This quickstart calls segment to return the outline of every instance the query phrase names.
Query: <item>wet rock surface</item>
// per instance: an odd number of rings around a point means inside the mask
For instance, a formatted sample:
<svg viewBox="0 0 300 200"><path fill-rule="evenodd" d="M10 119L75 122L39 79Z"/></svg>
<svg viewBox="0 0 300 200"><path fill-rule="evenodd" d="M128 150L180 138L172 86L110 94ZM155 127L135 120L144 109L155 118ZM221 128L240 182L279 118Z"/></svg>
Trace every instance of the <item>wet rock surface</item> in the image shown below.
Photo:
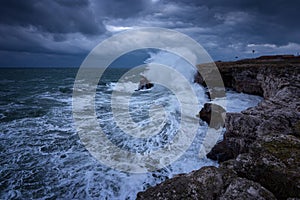
<svg viewBox="0 0 300 200"><path fill-rule="evenodd" d="M225 109L220 106L216 104L209 103L205 103L204 106L199 113L199 117L204 121L212 128L218 129L224 125L224 120L226 113Z"/></svg>
<svg viewBox="0 0 300 200"><path fill-rule="evenodd" d="M264 100L255 107L247 109L241 113L227 113L225 123L226 131L223 139L208 153L207 157L216 160L220 163L219 168L211 167L205 167L193 172L176 177L138 194L138 199L295 199L300 198L300 105L300 57L285 58L280 56L274 60L263 58L233 62L220 62L216 63L221 73L225 86L241 92L264 96ZM202 119L210 124L209 104L202 109ZM195 80L199 83L205 85L201 76L197 76Z"/></svg>

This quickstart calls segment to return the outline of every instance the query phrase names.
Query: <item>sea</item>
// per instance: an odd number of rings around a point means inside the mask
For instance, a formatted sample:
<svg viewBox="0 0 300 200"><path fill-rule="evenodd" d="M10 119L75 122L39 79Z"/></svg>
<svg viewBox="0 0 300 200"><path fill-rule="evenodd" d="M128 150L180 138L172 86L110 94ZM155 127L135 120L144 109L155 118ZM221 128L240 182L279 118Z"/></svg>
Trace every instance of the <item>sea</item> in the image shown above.
<svg viewBox="0 0 300 200"><path fill-rule="evenodd" d="M199 157L199 150L204 133L207 129L207 124L199 120L199 126L195 138L190 146L180 158L163 168L143 173L133 173L119 170L105 164L98 160L88 151L77 132L74 122L72 104L74 82L79 68L1 68L0 74L0 199L135 199L137 193L182 173L188 173L207 165L219 166L216 162L204 157ZM142 126L149 122L149 109L152 103L165 107L166 115L166 123L162 128L161 133L148 139L143 139L141 145L137 145L138 140L131 137L127 137L113 120L111 105L111 97L120 78L131 69L111 67L106 70L97 85L95 105L96 114L99 125L112 141L120 147L126 149L132 149L133 152L138 151L137 146L142 146L143 150L161 147L171 139L166 136L175 134L180 122L180 106L173 94L166 88L155 84L152 90L145 92L133 91L138 88L138 83L122 83L124 87L117 87L124 92L132 93L128 110L134 121ZM196 92L199 104L194 110L193 117L200 110L203 104L210 101L205 93L205 88L193 82L193 77L196 72L194 68L183 67L186 63L163 53L150 54L145 63L157 62L169 65L184 75ZM226 94L227 104L226 108L227 112L238 112L258 104L262 99L261 97L239 93L227 89ZM154 72L148 70L144 75L155 76ZM168 76L163 78L168 80Z"/></svg>

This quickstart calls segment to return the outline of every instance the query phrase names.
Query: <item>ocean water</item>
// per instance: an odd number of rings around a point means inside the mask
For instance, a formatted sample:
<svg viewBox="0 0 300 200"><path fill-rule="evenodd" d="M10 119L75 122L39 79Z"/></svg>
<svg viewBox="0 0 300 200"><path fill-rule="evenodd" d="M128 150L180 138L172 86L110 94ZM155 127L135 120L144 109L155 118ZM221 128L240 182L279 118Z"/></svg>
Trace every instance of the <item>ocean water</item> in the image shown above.
<svg viewBox="0 0 300 200"><path fill-rule="evenodd" d="M205 158L198 158L199 150L207 125L201 122L196 137L187 151L176 161L162 169L151 172L137 174L118 171L103 164L96 159L87 151L75 129L72 113L72 94L74 81L77 73L77 69L66 68L60 69L46 68L48 69L0 69L0 195L0 199L122 199L135 199L137 193L159 183L180 173L186 173L207 165L217 165L217 163ZM155 86L151 91L143 93L133 93L129 109L134 122L144 125L148 123L150 102L164 106L167 112L167 121L162 129L161 133L149 139L143 139L141 145L136 145L138 140L127 136L120 131L111 114L110 96L116 88L116 82L128 69L109 68L98 84L96 96L96 106L97 118L101 127L115 144L125 149L130 149L136 151L145 151L160 148L171 139L163 136L174 134L179 125L180 119L180 104L173 98L173 94L163 87ZM260 97L227 91L227 111L237 112L257 104L261 99ZM195 110L196 113L208 100L202 87L193 83L193 70L183 70L185 75L198 95L199 105ZM133 83L127 83L120 88L124 92L136 89L137 85ZM162 55L152 55L152 59L147 62L158 61L163 62ZM153 72L149 71L143 74L151 77ZM176 66L169 61L165 62L170 65Z"/></svg>

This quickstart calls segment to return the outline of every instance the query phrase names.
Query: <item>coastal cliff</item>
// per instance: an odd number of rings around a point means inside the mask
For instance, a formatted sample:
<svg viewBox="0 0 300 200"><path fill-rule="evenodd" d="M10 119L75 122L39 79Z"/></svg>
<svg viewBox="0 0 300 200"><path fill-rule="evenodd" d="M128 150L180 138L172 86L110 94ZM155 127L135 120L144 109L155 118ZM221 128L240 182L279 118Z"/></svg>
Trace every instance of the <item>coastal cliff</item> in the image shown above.
<svg viewBox="0 0 300 200"><path fill-rule="evenodd" d="M250 59L233 62L216 62L224 82L225 87L241 92L263 96L264 100L254 107L238 113L226 113L225 125L226 129L223 140L219 143L208 153L207 157L220 163L220 167L205 167L187 174L179 175L158 185L138 194L138 199L285 199L300 198L300 83L300 57L288 56L264 56L256 59ZM196 82L205 86L203 78L198 74L195 78ZM199 69L205 65L198 65ZM209 123L209 119L204 120Z"/></svg>

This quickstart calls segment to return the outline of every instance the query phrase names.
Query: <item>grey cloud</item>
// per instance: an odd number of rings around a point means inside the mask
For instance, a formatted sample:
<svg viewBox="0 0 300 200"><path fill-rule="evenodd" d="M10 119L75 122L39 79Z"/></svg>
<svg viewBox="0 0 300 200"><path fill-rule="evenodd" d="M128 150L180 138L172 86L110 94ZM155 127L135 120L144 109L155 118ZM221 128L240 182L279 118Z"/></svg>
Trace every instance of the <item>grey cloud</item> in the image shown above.
<svg viewBox="0 0 300 200"><path fill-rule="evenodd" d="M109 0L111 1L103 0L92 0L91 2L93 6L95 13L99 14L105 18L111 18L109 17L116 18L125 18L134 17L145 11L145 10L149 9L150 5L150 4L149 0Z"/></svg>
<svg viewBox="0 0 300 200"><path fill-rule="evenodd" d="M11 25L28 27L31 26L35 27L41 31L53 33L69 33L80 32L84 34L101 34L104 30L103 23L96 21L95 17L92 13L89 7L89 2L85 0L76 0L72 6L68 6L74 1L67 0L61 1L50 1L28 0L24 1L12 0L5 0L1 2L0 11L0 24L7 24Z"/></svg>
<svg viewBox="0 0 300 200"><path fill-rule="evenodd" d="M215 59L230 59L236 55L253 56L248 53L250 48L259 48L261 54L265 53L289 51L288 49L296 51L300 42L299 10L300 4L299 0L275 0L271 2L264 0L208 0L161 0L157 1L145 0L42 0L28 0L24 1L14 0L1 0L0 5L0 51L11 52L20 52L41 53L57 55L84 55L102 40L115 33L106 30L106 25L118 27L131 27L152 26L168 28L180 31L190 36L204 46ZM265 48L263 44L272 44L275 48ZM0 59L5 58L4 54L0 53ZM26 54L22 54L22 59L25 59ZM12 54L18 59L16 53ZM56 59L52 59L54 63Z"/></svg>
<svg viewBox="0 0 300 200"><path fill-rule="evenodd" d="M0 26L0 34L1 32L0 42L1 46L0 47L2 51L21 52L39 53L64 54L73 54L71 55L85 53L87 52L78 46L77 48L73 46L68 45L64 45L64 47L61 47L61 42L64 41L70 40L69 35L61 34L56 34L42 33L35 30L29 29L23 27L15 26L10 26ZM80 40L80 38L77 39Z"/></svg>

